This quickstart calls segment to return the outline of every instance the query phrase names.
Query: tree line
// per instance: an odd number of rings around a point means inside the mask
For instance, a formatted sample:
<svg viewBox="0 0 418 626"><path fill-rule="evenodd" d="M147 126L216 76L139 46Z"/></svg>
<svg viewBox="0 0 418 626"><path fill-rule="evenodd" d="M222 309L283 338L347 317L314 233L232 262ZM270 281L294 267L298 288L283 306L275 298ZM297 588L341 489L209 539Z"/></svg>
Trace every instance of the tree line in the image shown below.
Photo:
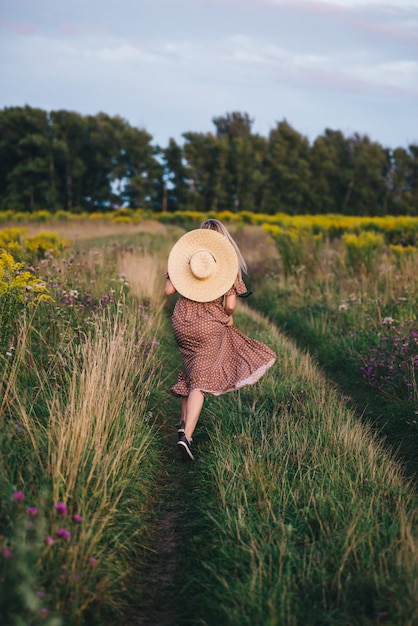
<svg viewBox="0 0 418 626"><path fill-rule="evenodd" d="M350 215L418 215L418 145L388 149L364 135L345 136L341 131L327 129L311 143L285 120L279 121L266 138L252 131L253 121L247 113L235 112L213 118L214 132L184 132L182 144L171 138L165 148L153 143L153 137L145 130L134 127L121 117L99 113L93 116L65 110L51 111L25 106L0 109L0 209L28 212L37 210L87 212L110 210L124 206L162 211L193 210L205 212L225 210L271 214L281 212L292 214L336 213Z"/></svg>

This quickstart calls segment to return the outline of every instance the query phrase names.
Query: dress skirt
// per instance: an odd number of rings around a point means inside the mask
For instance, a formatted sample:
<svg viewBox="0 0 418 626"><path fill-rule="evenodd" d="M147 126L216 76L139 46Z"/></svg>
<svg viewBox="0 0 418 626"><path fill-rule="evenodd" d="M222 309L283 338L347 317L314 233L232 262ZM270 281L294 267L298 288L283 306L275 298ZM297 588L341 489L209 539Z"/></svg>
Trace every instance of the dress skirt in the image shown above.
<svg viewBox="0 0 418 626"><path fill-rule="evenodd" d="M177 382L170 390L177 396L188 396L191 390L197 389L216 396L255 383L275 362L276 354L262 342L246 337L235 325L227 326L229 318L223 307L223 297L204 303L193 301L180 296L176 303L172 317L173 333L181 354L183 367L178 376ZM246 289L244 283L241 281L225 295L244 293Z"/></svg>

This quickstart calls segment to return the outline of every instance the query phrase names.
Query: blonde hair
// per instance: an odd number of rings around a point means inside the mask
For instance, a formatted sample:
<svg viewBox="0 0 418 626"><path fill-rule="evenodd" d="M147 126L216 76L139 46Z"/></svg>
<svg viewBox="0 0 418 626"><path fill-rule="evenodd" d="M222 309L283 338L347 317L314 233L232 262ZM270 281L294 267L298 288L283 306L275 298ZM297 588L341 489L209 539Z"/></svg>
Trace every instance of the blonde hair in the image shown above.
<svg viewBox="0 0 418 626"><path fill-rule="evenodd" d="M238 246L232 237L227 229L219 220L210 218L205 221L201 224L200 228L208 229L216 231L224 235L231 243L235 249L238 259L239 264L238 279L242 281L242 273L247 274L247 265L240 251Z"/></svg>

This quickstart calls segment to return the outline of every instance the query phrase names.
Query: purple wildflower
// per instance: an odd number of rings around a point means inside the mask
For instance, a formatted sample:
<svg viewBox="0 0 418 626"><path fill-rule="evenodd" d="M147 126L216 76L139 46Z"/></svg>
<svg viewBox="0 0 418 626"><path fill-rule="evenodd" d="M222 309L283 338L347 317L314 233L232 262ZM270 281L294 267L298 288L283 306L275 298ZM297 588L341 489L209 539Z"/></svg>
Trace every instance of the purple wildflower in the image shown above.
<svg viewBox="0 0 418 626"><path fill-rule="evenodd" d="M17 501L21 501L23 500L25 496L24 492L20 491L19 491L12 493L12 498Z"/></svg>
<svg viewBox="0 0 418 626"><path fill-rule="evenodd" d="M30 516L36 516L38 513L38 509L35 507L28 507L27 511Z"/></svg>
<svg viewBox="0 0 418 626"><path fill-rule="evenodd" d="M9 559L13 558L13 554L11 550L8 548L4 548L2 552L2 553L5 558L9 558Z"/></svg>
<svg viewBox="0 0 418 626"><path fill-rule="evenodd" d="M377 345L370 347L368 352L363 358L363 366L360 370L363 378L366 382L381 391L390 392L403 399L408 391L408 400L413 400L410 390L414 387L415 377L415 370L418 366L418 354L416 337L417 333L416 327L405 328L401 325L395 325L387 329L387 335L379 337Z"/></svg>
<svg viewBox="0 0 418 626"><path fill-rule="evenodd" d="M69 540L71 537L71 532L63 528L61 528L57 531L56 535L67 540Z"/></svg>
<svg viewBox="0 0 418 626"><path fill-rule="evenodd" d="M67 507L64 503L60 502L58 502L55 507L59 514L64 516L65 515L67 514Z"/></svg>
<svg viewBox="0 0 418 626"><path fill-rule="evenodd" d="M72 518L75 522L79 523L83 520L82 516L81 516L78 514L74 514Z"/></svg>

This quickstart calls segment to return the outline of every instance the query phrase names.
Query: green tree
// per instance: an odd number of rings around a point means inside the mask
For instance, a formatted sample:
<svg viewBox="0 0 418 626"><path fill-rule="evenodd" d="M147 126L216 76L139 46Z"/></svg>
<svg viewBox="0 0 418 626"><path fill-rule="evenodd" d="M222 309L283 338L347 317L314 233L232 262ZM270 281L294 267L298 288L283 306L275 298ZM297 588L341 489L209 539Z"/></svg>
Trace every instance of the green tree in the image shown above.
<svg viewBox="0 0 418 626"><path fill-rule="evenodd" d="M152 137L144 130L133 127L125 120L118 116L111 117L103 113L87 117L87 141L84 145L82 155L86 168L84 175L83 204L91 210L109 210L125 205L135 208L147 206L156 209L160 208L160 198L162 169L154 155L155 149L151 143Z"/></svg>
<svg viewBox="0 0 418 626"><path fill-rule="evenodd" d="M346 170L348 185L343 204L340 208L340 212L351 215L368 215L372 216L381 215L385 212L385 203L387 182L390 169L390 154L388 150L383 149L381 145L375 142L371 142L368 137L356 134L348 140L350 151L350 163Z"/></svg>
<svg viewBox="0 0 418 626"><path fill-rule="evenodd" d="M214 117L212 120L216 128L216 133L217 137L222 137L226 136L230 138L246 138L251 134L251 130L254 120L250 118L247 113L235 112L228 113L224 116Z"/></svg>
<svg viewBox="0 0 418 626"><path fill-rule="evenodd" d="M324 134L316 139L311 150L310 158L312 177L311 196L311 204L313 212L326 212L347 213L350 203L355 180L353 165L353 141L345 136L341 131L326 129Z"/></svg>
<svg viewBox="0 0 418 626"><path fill-rule="evenodd" d="M118 156L120 148L116 130L115 121L105 113L100 113L94 116L85 117L87 136L80 155L85 165L85 170L83 176L83 207L89 211L100 210L109 210L117 206L116 200L117 194L112 191L112 182L115 178L115 168L118 163Z"/></svg>
<svg viewBox="0 0 418 626"><path fill-rule="evenodd" d="M189 191L188 170L185 158L184 149L172 138L170 138L168 147L162 150L165 180L167 187L167 210L172 211L185 209L188 205L189 199Z"/></svg>
<svg viewBox="0 0 418 626"><path fill-rule="evenodd" d="M226 143L220 138L215 137L212 133L198 133L190 132L183 135L185 140L184 153L187 163L187 178L189 182L189 205L198 211L206 212L215 211L224 206L223 197L222 181L226 160Z"/></svg>
<svg viewBox="0 0 418 626"><path fill-rule="evenodd" d="M285 120L279 122L266 138L252 132L253 119L246 113L234 112L212 118L217 133L185 132L183 147L171 139L166 149L153 145L151 135L144 130L133 127L123 118L100 113L94 116L85 116L66 110L48 112L26 106L0 109L0 208L30 211L44 208L53 211L62 207L68 210L111 210L119 206L141 207L159 210L195 209L204 212L223 210L273 213L280 211L291 213L340 213L357 215L418 214L418 146L414 145L389 151L366 136L345 137L341 131L328 129L312 145Z"/></svg>
<svg viewBox="0 0 418 626"><path fill-rule="evenodd" d="M345 140L341 132L327 129L324 135L316 138L310 150L309 156L311 175L311 182L309 196L309 203L310 211L315 214L322 213L333 213L338 211L338 200L342 195L340 178L341 176L341 162L344 152Z"/></svg>
<svg viewBox="0 0 418 626"><path fill-rule="evenodd" d="M351 137L345 137L341 131L326 129L324 135L318 137L314 142L310 152L310 164L312 175L310 202L312 213L325 213L332 212L355 215L380 215L385 213L387 200L387 184L390 167L390 153L379 144L371 141L368 137L356 134Z"/></svg>
<svg viewBox="0 0 418 626"><path fill-rule="evenodd" d="M219 208L235 211L243 210L252 211L262 210L264 195L264 189L266 181L266 159L268 147L266 139L251 132L253 121L247 113L234 112L222 117L212 118L216 128L216 135L219 141L223 142L226 156L225 165L223 169L221 185L222 191L222 203Z"/></svg>
<svg viewBox="0 0 418 626"><path fill-rule="evenodd" d="M26 106L5 108L0 113L0 208L5 209L9 208L22 211L33 211L39 209L53 209L55 198L55 177L48 114L42 110Z"/></svg>
<svg viewBox="0 0 418 626"><path fill-rule="evenodd" d="M64 110L51 111L50 117L52 125L53 149L55 157L55 166L57 174L61 205L68 211L72 211L77 207L81 207L83 203L83 179L86 169L86 165L82 157L86 145L88 141L86 119L78 113Z"/></svg>
<svg viewBox="0 0 418 626"><path fill-rule="evenodd" d="M418 146L414 145L410 145L408 149L400 148L395 149L392 154L392 167L390 172L389 189L389 195L388 212L392 214L405 215L418 215Z"/></svg>
<svg viewBox="0 0 418 626"><path fill-rule="evenodd" d="M162 152L158 147L152 145L152 136L143 129L134 128L125 122L119 128L119 147L117 168L115 168L116 180L122 184L120 190L118 201L120 205L124 203L133 208L142 208L146 207L156 210L160 210L162 206L163 173Z"/></svg>
<svg viewBox="0 0 418 626"><path fill-rule="evenodd" d="M270 132L268 144L268 172L266 196L265 202L266 212L271 213L282 211L292 214L305 213L309 204L311 177L309 157L310 146L308 139L293 129L287 121L283 120Z"/></svg>

